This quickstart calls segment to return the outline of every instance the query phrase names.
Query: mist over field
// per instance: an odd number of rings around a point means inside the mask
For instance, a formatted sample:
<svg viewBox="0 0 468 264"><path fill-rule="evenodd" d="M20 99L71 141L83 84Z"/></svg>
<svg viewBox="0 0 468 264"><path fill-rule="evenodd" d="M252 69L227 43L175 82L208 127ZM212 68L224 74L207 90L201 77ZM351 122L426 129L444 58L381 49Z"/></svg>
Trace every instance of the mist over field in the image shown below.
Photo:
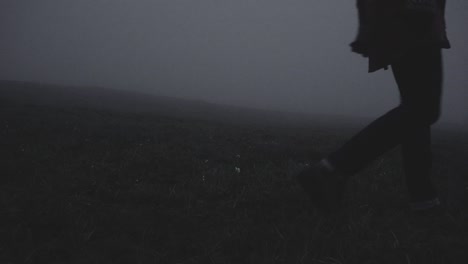
<svg viewBox="0 0 468 264"><path fill-rule="evenodd" d="M357 30L357 12L354 1L342 0L331 1L325 0L312 1L246 0L235 1L203 0L198 1L180 0L137 0L64 0L20 1L6 0L0 2L0 79L42 82L81 86L100 86L172 96L251 107L317 114L332 114L375 118L398 104L398 93L390 70L368 74L366 60L350 52L348 45L354 38ZM444 51L445 81L441 122L467 123L468 78L466 72L468 57L466 30L468 7L465 1L449 0L447 7L447 32L453 48Z"/></svg>
<svg viewBox="0 0 468 264"><path fill-rule="evenodd" d="M442 204L420 211L414 211L401 144L377 157L354 175L348 175L338 195L343 197L340 208L334 212L319 211L316 203L324 199L311 199L298 175L339 147L371 121L397 105L400 98L390 70L367 74L367 60L349 51L357 29L357 12L354 1L337 0L0 0L0 263L185 263L231 263L390 264L401 263L468 264L468 105L468 39L467 34L468 4L467 0L448 0L447 21L449 38L453 48L444 52L445 81L441 119L431 131L431 177ZM308 173L316 191L309 194L333 195L335 173L329 172L326 177L314 177L321 173Z"/></svg>

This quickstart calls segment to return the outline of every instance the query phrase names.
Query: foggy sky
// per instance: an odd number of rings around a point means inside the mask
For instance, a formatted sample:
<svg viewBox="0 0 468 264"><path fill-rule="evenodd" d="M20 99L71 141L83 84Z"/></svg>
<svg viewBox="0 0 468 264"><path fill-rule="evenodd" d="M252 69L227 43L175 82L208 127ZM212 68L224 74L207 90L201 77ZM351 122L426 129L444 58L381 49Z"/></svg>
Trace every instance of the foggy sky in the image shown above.
<svg viewBox="0 0 468 264"><path fill-rule="evenodd" d="M101 86L148 91L158 94L202 99L208 101L247 106L314 113L328 113L377 117L398 104L398 92L390 70L368 74L367 60L351 52L348 44L354 39L357 29L357 12L354 1L349 0L109 0L0 0L0 79L38 81L64 84ZM443 98L442 120L468 123L468 48L467 26L468 4L465 0L448 0L447 13L448 34L453 49L444 50L445 82Z"/></svg>

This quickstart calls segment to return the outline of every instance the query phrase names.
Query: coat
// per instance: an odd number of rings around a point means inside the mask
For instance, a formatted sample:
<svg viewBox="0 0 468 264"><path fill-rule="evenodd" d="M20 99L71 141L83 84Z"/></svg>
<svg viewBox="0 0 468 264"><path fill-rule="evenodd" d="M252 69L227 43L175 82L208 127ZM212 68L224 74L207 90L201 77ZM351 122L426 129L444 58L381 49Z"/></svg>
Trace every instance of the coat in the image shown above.
<svg viewBox="0 0 468 264"><path fill-rule="evenodd" d="M445 11L446 0L427 0L430 1L435 1L435 7L432 13L410 10L406 4L415 0L357 0L357 4L359 19L359 29L356 39L350 44L352 51L360 54L369 59L368 72L374 72L383 68L387 69L390 64L402 56L410 49L422 45L435 45L441 48L450 48L451 46L446 34Z"/></svg>

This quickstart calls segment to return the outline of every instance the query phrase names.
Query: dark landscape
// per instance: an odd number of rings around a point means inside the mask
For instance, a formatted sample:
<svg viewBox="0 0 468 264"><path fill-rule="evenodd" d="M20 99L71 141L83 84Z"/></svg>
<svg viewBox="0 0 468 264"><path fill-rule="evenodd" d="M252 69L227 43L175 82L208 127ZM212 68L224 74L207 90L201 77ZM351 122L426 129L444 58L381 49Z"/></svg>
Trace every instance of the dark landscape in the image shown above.
<svg viewBox="0 0 468 264"><path fill-rule="evenodd" d="M349 181L346 196L346 209L333 216L322 215L314 209L292 176L305 162L316 161L341 144L370 120L331 116L317 116L242 108L212 104L200 101L142 94L95 87L66 87L57 85L0 80L0 263L290 263L343 264L350 263L461 264L468 263L468 128L454 125L439 125L433 131L434 180L448 209L446 214L427 217L411 214L407 207L407 195L398 147L378 159Z"/></svg>

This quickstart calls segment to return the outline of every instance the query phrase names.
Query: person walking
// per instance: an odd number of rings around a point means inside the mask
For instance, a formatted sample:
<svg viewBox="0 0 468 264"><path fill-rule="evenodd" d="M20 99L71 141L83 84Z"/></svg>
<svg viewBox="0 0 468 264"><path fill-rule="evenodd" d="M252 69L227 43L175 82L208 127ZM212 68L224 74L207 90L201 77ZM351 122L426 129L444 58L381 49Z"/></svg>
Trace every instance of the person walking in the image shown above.
<svg viewBox="0 0 468 264"><path fill-rule="evenodd" d="M446 0L356 0L359 18L359 30L355 41L350 44L352 51L368 58L368 72L374 72L383 69L387 70L390 66L400 94L400 104L369 124L338 149L314 164L308 165L296 175L296 179L318 209L329 212L336 210L341 206L346 183L349 177L357 173L373 160L400 144L406 183L409 194L409 205L411 210L419 212L430 210L441 205L437 191L431 180L432 157L431 150L431 126L439 120L442 90L442 50L451 48L446 32L445 15Z"/></svg>

